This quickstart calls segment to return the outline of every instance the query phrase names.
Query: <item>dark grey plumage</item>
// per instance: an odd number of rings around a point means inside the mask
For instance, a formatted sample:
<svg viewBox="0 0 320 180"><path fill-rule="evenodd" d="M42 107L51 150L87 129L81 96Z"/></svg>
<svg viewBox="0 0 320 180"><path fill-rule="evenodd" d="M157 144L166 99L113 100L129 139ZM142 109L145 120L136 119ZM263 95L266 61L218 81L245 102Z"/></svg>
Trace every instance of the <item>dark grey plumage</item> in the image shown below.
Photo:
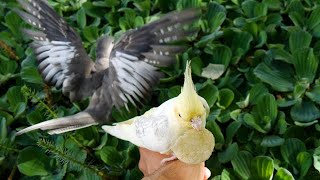
<svg viewBox="0 0 320 180"><path fill-rule="evenodd" d="M97 43L97 58L95 63L90 59L82 45L79 35L45 2L41 0L17 0L25 11L15 10L23 20L33 26L37 30L25 29L22 31L33 40L31 46L34 50L39 64L38 67L44 80L48 83L62 89L63 93L69 97L71 101L80 100L92 95L88 108L76 115L56 119L43 122L24 129L16 133L19 135L37 129L47 130L51 134L57 134L94 125L101 123L106 123L110 116L113 105L118 108L131 103L135 105L149 94L162 76L157 67L165 67L170 65L175 62L176 54L182 52L185 48L181 46L169 44L173 42L182 40L196 32L192 29L186 30L185 25L189 25L199 17L200 13L199 9L190 9L179 12L172 12L155 21L137 29L125 32L119 40L114 43L112 37L102 36Z"/></svg>

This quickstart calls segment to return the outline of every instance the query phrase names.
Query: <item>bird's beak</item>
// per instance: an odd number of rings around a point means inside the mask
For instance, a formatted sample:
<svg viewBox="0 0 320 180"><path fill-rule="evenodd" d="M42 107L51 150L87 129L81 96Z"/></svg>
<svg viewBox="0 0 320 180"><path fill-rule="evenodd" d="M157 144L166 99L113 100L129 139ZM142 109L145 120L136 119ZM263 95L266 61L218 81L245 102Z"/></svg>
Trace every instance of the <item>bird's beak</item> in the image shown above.
<svg viewBox="0 0 320 180"><path fill-rule="evenodd" d="M192 118L191 123L192 127L196 130L198 130L198 131L202 129L202 121L200 116L199 116Z"/></svg>

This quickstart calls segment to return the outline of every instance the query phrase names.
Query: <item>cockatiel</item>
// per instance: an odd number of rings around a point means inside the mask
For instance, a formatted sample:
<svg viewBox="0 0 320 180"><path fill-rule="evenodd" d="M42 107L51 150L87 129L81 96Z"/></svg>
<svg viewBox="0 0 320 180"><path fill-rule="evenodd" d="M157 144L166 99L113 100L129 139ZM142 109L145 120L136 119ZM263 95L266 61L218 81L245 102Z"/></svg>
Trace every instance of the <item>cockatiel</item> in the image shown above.
<svg viewBox="0 0 320 180"><path fill-rule="evenodd" d="M108 133L120 139L126 140L140 147L143 147L156 152L173 154L171 155L173 156L163 161L173 160L177 158L183 162L191 164L196 164L204 161L209 158L213 151L215 143L214 137L211 132L205 129L206 119L209 113L209 107L205 99L201 97L196 93L194 85L192 81L190 63L187 63L184 83L180 95L165 102L156 108L152 108L143 115L135 117L129 120L119 123L114 124L114 126L101 126Z"/></svg>
<svg viewBox="0 0 320 180"><path fill-rule="evenodd" d="M41 0L17 0L25 11L15 10L18 15L26 22L33 26L37 30L25 29L22 31L33 40L31 46L35 53L38 64L38 68L42 76L46 82L53 85L58 88L62 88L63 93L69 97L71 101L79 100L92 96L88 107L83 111L72 116L60 118L43 122L24 129L18 132L17 135L38 129L47 130L49 134L58 134L94 125L107 123L110 118L111 111L113 106L119 107L126 106L129 102L135 105L148 96L152 90L162 76L157 67L166 67L175 62L176 54L181 52L186 48L179 45L173 45L172 42L183 40L188 36L196 33L195 29L191 28L187 29L184 27L190 25L198 19L200 14L199 9L190 9L179 12L172 12L159 19L134 30L126 31L115 43L112 37L104 36L99 39L97 43L96 61L94 63L87 54L83 46L79 35L45 2Z"/></svg>

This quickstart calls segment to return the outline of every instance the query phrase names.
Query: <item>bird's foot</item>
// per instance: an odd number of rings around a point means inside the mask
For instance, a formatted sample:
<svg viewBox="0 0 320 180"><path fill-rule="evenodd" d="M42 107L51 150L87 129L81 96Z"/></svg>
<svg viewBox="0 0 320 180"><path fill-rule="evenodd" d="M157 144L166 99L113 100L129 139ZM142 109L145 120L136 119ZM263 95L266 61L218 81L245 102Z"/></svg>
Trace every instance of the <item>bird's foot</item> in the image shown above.
<svg viewBox="0 0 320 180"><path fill-rule="evenodd" d="M165 158L162 160L161 161L161 165L165 164L167 162L177 159L177 158L173 153L172 156L167 158Z"/></svg>

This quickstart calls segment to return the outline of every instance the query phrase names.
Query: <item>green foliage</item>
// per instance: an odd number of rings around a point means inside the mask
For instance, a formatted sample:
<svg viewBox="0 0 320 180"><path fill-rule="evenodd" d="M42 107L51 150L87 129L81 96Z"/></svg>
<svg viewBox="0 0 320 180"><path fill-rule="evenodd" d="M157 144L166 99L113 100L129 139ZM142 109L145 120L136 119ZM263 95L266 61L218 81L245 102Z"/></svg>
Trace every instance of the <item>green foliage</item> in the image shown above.
<svg viewBox="0 0 320 180"><path fill-rule="evenodd" d="M213 179L275 179L279 180L304 179L319 179L320 171L320 125L318 121L320 114L320 82L319 78L320 32L320 1L302 0L234 0L228 1L218 0L214 1L204 0L125 0L83 1L49 0L49 4L78 32L89 55L94 58L97 38L103 34L119 37L124 31L141 26L172 10L193 7L201 7L203 13L199 24L200 29L196 38L188 43L192 46L178 57L177 63L173 67L161 69L166 75L143 106L136 109L131 106L129 112L124 109L120 111L114 110L112 114L115 121L122 121L143 113L147 110L177 95L183 82L183 69L187 60L192 60L193 77L197 90L208 102L211 112L207 120L207 128L215 135L216 147L212 156L205 164L211 170ZM33 132L14 138L14 130L52 118L70 115L84 109L89 101L71 103L59 90L45 85L38 71L34 55L28 46L29 40L21 33L20 29L28 26L12 10L19 7L14 0L0 1L0 168L0 177L15 179L31 179L24 176L29 176L33 179L141 179L142 174L138 169L139 152L135 146L105 134L100 127L91 127L62 135L50 136L40 131Z"/></svg>

